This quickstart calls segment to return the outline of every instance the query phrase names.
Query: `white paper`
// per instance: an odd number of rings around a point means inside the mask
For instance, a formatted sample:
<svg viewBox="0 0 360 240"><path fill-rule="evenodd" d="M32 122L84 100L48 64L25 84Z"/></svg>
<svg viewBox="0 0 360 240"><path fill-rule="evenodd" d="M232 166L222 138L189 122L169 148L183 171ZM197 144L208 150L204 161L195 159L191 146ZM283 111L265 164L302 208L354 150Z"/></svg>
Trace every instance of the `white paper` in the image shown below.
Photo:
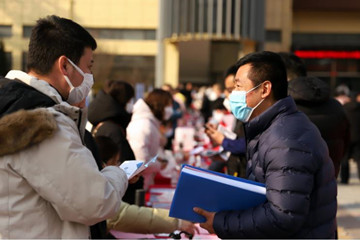
<svg viewBox="0 0 360 240"><path fill-rule="evenodd" d="M129 180L140 173L144 170L151 164L156 161L157 157L157 154L156 156L152 158L148 161L146 162L139 160L128 160L123 162L119 167L123 170L124 170Z"/></svg>
<svg viewBox="0 0 360 240"><path fill-rule="evenodd" d="M250 183L239 181L214 174L210 172L202 171L197 169L193 169L186 166L181 171L189 174L198 176L212 181L219 182L232 186L238 187L239 188L246 189L246 190L262 194L266 194L266 188L262 186L255 185Z"/></svg>
<svg viewBox="0 0 360 240"><path fill-rule="evenodd" d="M223 134L226 138L233 140L235 140L237 136L235 133L229 130L223 126L219 124L217 130Z"/></svg>
<svg viewBox="0 0 360 240"><path fill-rule="evenodd" d="M176 152L181 150L186 151L190 151L194 148L196 143L194 140L195 132L195 128L191 127L178 127L175 129L174 144L174 151ZM180 149L180 144L182 144L182 149Z"/></svg>
<svg viewBox="0 0 360 240"><path fill-rule="evenodd" d="M189 152L189 155L195 155L200 154L203 150L204 152L204 147L202 146L200 146L195 148Z"/></svg>
<svg viewBox="0 0 360 240"><path fill-rule="evenodd" d="M139 160L126 160L128 161L124 161L120 166L120 168L124 170L126 174L128 179L130 179L134 176L135 176L139 169L139 173L141 168L142 167L144 166L144 162Z"/></svg>

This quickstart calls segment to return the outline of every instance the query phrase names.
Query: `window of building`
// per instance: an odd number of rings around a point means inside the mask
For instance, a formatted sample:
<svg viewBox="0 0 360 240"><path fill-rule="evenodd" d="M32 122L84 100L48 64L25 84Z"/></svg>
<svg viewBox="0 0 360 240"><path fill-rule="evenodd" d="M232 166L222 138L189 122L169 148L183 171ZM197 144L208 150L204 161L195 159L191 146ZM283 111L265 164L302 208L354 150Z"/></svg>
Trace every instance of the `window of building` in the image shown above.
<svg viewBox="0 0 360 240"><path fill-rule="evenodd" d="M31 36L31 32L34 26L23 26L23 37L25 38L29 38Z"/></svg>
<svg viewBox="0 0 360 240"><path fill-rule="evenodd" d="M12 26L10 25L0 25L0 37L11 37L12 35Z"/></svg>
<svg viewBox="0 0 360 240"><path fill-rule="evenodd" d="M292 33L292 43L294 49L307 49L320 50L318 49L325 50L359 50L360 34L356 33L352 34L334 33Z"/></svg>
<svg viewBox="0 0 360 240"><path fill-rule="evenodd" d="M137 83L143 83L146 87L154 85L155 73L155 56L132 56L116 55L100 53L96 53L94 57L95 63L93 68L94 78L96 79L94 87L96 92L106 79L113 80L122 80L131 83L133 86Z"/></svg>
<svg viewBox="0 0 360 240"><path fill-rule="evenodd" d="M25 71L26 73L27 69L27 60L28 52L22 52L22 71Z"/></svg>
<svg viewBox="0 0 360 240"><path fill-rule="evenodd" d="M265 34L266 41L269 42L281 42L281 31L279 30L267 30Z"/></svg>
<svg viewBox="0 0 360 240"><path fill-rule="evenodd" d="M120 29L100 28L87 28L87 29L93 37L100 39L118 39L139 40L155 40L156 38L156 32L155 30L143 29Z"/></svg>
<svg viewBox="0 0 360 240"><path fill-rule="evenodd" d="M336 86L343 83L351 87L352 91L360 91L360 59L351 59L329 58L307 58L302 60L304 60L307 70L309 76L315 76L320 78L326 82L330 85L333 92L334 92Z"/></svg>

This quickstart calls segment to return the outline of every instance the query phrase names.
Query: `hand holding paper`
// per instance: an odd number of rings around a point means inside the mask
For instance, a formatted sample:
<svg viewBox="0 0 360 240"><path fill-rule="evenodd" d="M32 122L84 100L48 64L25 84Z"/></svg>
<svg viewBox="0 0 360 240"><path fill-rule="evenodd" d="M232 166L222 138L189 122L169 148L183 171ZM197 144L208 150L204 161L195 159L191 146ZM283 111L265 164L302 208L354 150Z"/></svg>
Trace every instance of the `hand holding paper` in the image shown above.
<svg viewBox="0 0 360 240"><path fill-rule="evenodd" d="M212 124L209 123L205 125L206 127L205 132L214 144L218 145L222 145L221 144L224 138L224 134L217 130L215 126Z"/></svg>
<svg viewBox="0 0 360 240"><path fill-rule="evenodd" d="M155 162L158 156L157 154L156 156L152 158L146 162L139 160L128 160L123 162L120 166L120 168L124 170L129 180L143 171L151 164Z"/></svg>

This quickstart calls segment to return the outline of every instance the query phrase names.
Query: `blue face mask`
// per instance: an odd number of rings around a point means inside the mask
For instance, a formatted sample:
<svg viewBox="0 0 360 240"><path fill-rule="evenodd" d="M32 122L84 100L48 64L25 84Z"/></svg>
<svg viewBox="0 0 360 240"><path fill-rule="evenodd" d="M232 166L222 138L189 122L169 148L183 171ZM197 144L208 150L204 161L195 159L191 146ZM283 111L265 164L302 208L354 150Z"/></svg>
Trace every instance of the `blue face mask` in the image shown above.
<svg viewBox="0 0 360 240"><path fill-rule="evenodd" d="M235 117L236 118L242 122L248 122L249 119L253 111L262 103L264 99L261 100L254 108L248 107L246 101L246 94L254 90L260 86L262 84L260 84L253 88L248 91L232 91L232 92L229 97L231 111Z"/></svg>

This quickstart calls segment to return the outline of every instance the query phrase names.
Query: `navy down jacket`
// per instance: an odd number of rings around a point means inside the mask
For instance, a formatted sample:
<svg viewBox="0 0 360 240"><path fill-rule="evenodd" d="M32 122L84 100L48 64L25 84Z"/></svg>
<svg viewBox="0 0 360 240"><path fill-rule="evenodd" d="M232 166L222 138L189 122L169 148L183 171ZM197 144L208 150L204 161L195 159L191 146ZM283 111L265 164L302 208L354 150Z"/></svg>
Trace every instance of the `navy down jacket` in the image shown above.
<svg viewBox="0 0 360 240"><path fill-rule="evenodd" d="M248 178L265 184L267 201L263 204L253 208L241 211L225 211L216 213L213 225L216 234L221 238L334 238L336 229L337 193L337 186L334 174L334 167L329 155L327 146L315 125L302 113L298 111L292 97L287 97L280 100L260 115L245 124L245 130L247 142L247 157L248 161L247 172Z"/></svg>

